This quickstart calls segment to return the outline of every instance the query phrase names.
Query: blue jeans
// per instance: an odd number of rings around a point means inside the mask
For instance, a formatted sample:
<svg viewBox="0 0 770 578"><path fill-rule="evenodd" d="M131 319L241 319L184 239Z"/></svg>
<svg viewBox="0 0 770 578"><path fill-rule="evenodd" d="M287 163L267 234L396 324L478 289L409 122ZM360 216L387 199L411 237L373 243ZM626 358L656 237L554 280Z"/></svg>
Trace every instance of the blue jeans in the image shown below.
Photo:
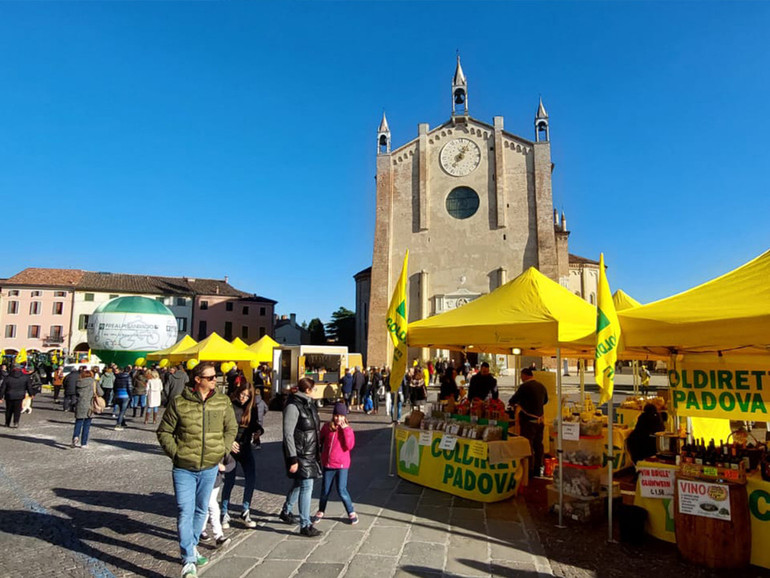
<svg viewBox="0 0 770 578"><path fill-rule="evenodd" d="M114 412L119 410L119 414L117 420L117 425L121 426L125 426L125 415L130 403L130 399L126 397L127 398L115 398L115 405Z"/></svg>
<svg viewBox="0 0 770 578"><path fill-rule="evenodd" d="M299 510L300 522L302 529L311 525L310 514L311 501L313 488L313 478L305 479L294 478L292 487L286 496L286 500L282 509L283 513L292 513L295 504L299 500Z"/></svg>
<svg viewBox="0 0 770 578"><path fill-rule="evenodd" d="M256 464L251 443L241 443L239 454L231 454L241 466L243 470L245 481L243 496L243 511L249 511L252 498L256 483ZM222 494L222 502L221 506L223 514L228 512L231 493L235 483L237 466L224 475L224 480Z"/></svg>
<svg viewBox="0 0 770 578"><path fill-rule="evenodd" d="M343 469L325 469L323 473L323 487L319 502L319 511L325 512L328 500L332 490L332 486L336 483L336 488L342 502L348 514L354 513L354 508L347 487L347 483L349 470L345 468Z"/></svg>
<svg viewBox="0 0 770 578"><path fill-rule="evenodd" d="M399 421L401 420L402 408L403 402L401 397L398 392L391 392L392 399L392 403L391 416L393 420Z"/></svg>
<svg viewBox="0 0 770 578"><path fill-rule="evenodd" d="M132 395L131 402L131 408L144 408L146 405L147 394L142 394L140 395Z"/></svg>
<svg viewBox="0 0 770 578"><path fill-rule="evenodd" d="M90 430L92 418L85 418L81 419L76 419L73 434L73 438L80 438L81 445L86 445L88 441Z"/></svg>
<svg viewBox="0 0 770 578"><path fill-rule="evenodd" d="M178 511L177 520L178 536L183 564L197 562L196 547L208 515L208 504L219 467L215 466L201 471L192 471L179 468L173 468L172 472L174 488Z"/></svg>

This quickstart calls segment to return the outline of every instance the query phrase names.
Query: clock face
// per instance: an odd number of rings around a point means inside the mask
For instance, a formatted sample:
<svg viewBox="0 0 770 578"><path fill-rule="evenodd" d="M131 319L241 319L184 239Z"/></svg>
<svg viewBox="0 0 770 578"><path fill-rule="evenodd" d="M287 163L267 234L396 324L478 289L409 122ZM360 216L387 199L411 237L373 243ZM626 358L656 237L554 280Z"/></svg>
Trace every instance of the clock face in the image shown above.
<svg viewBox="0 0 770 578"><path fill-rule="evenodd" d="M440 155L440 162L445 171L453 176L464 176L469 174L478 167L480 160L480 151L478 145L472 141L466 138L458 138L450 141L442 148Z"/></svg>

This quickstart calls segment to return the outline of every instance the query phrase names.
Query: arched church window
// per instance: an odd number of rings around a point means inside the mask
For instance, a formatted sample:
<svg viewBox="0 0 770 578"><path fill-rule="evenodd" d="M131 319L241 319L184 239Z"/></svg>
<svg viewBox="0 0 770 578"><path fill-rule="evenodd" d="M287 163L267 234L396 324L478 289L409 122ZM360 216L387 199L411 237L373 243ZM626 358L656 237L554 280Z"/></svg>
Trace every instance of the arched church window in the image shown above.
<svg viewBox="0 0 770 578"><path fill-rule="evenodd" d="M459 219L465 219L474 215L477 211L480 203L478 194L472 189L468 187L462 186L452 190L447 197L446 202L446 208L448 213L453 217Z"/></svg>

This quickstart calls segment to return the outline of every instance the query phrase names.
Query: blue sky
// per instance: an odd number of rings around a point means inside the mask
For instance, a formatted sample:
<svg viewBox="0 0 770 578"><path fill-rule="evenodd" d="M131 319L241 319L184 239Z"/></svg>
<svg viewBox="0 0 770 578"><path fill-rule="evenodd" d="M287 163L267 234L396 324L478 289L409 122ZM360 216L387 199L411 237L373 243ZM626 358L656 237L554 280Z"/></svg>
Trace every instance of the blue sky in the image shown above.
<svg viewBox="0 0 770 578"><path fill-rule="evenodd" d="M329 316L340 304L354 309L354 274L371 263L374 216L375 138L382 111L386 109L396 147L414 138L420 121L434 126L448 120L455 53L459 48L468 80L471 115L485 121L504 115L507 130L531 139L538 96L542 96L550 114L555 206L567 214L571 252L596 260L604 250L611 285L645 302L671 295L726 272L770 248L767 168L770 164L770 52L767 47L770 4L757 2L537 2L409 2L142 2L8 2L0 4L0 187L6 210L1 277L31 266L221 278L228 274L234 286L279 300L278 313L297 312L299 320Z"/></svg>

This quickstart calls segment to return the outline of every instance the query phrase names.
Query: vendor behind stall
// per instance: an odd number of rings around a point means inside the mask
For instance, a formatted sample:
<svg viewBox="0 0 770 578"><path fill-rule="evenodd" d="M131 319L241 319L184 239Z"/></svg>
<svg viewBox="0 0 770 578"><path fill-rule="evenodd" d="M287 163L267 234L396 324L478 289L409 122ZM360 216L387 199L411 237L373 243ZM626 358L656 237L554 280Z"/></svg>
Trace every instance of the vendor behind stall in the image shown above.
<svg viewBox="0 0 770 578"><path fill-rule="evenodd" d="M544 385L534 379L532 369L526 368L521 371L522 383L509 401L509 406L518 406L519 410L518 415L520 435L528 439L532 450L532 458L530 462L530 477L540 474L540 470L543 465L544 449L543 444L544 422L544 407L548 401L548 393Z"/></svg>
<svg viewBox="0 0 770 578"><path fill-rule="evenodd" d="M626 442L628 450L634 464L641 460L648 458L656 454L657 450L656 440L654 434L665 430L664 422L655 405L650 403L645 405L642 413L637 420L635 428L629 435Z"/></svg>

